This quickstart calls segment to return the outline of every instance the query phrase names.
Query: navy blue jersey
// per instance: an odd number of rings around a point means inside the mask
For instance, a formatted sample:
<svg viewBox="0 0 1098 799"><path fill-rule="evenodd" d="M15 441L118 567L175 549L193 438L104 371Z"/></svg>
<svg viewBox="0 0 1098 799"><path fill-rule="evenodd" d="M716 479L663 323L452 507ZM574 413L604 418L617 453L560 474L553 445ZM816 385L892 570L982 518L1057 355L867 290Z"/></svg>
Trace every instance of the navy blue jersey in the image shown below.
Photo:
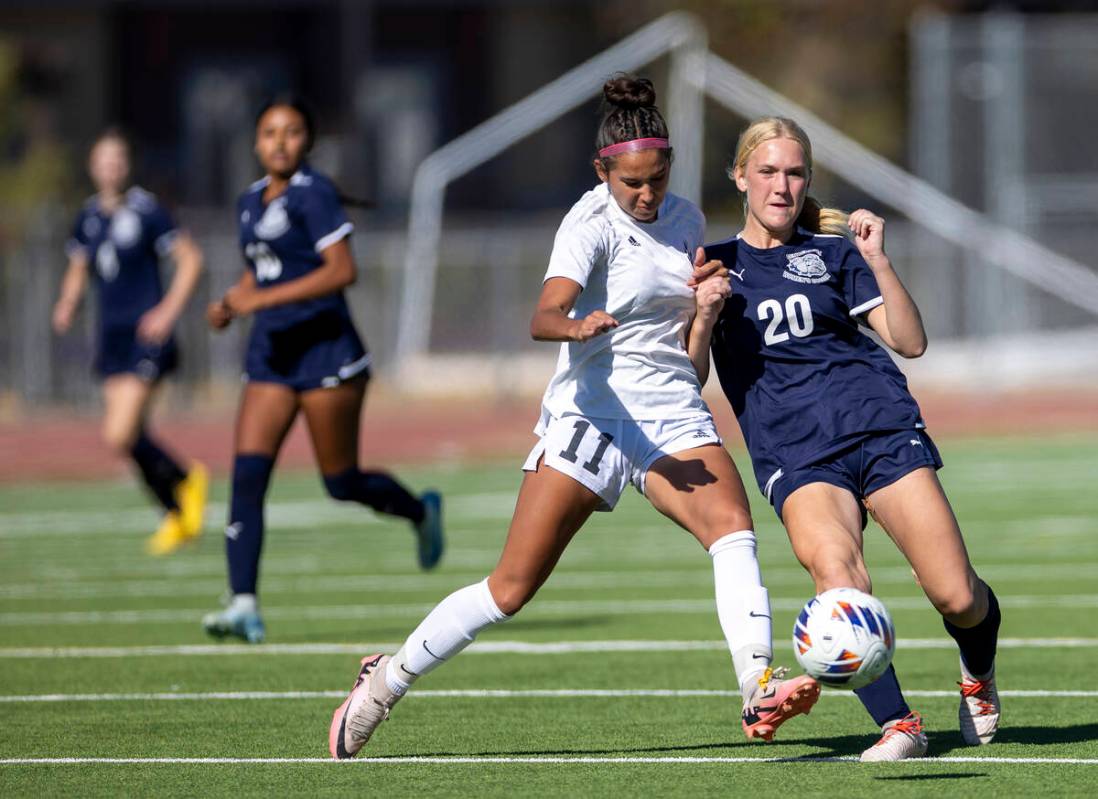
<svg viewBox="0 0 1098 799"><path fill-rule="evenodd" d="M817 235L798 229L786 245L760 250L735 237L706 247L707 258L722 260L731 271L732 291L714 329L713 356L721 386L738 418L761 490L769 497L769 488L780 474L827 457L870 432L922 428L921 414L902 374L886 351L858 328L868 312L883 302L874 274L853 244L843 236Z"/></svg>
<svg viewBox="0 0 1098 799"><path fill-rule="evenodd" d="M350 234L353 228L346 215L333 185L326 177L303 165L291 178L285 191L265 205L262 194L270 179L265 178L253 184L238 200L240 241L248 266L254 273L259 287L268 287L300 278L324 264L321 251ZM267 330L286 329L320 316L334 313L349 320L350 316L342 291L321 297L260 310L256 315L256 325Z"/></svg>
<svg viewBox="0 0 1098 799"><path fill-rule="evenodd" d="M95 197L89 199L77 217L67 249L70 254L84 253L98 291L100 310L100 325L103 330L133 329L141 315L159 303L163 294L159 265L159 258L168 254L174 241L176 227L171 217L157 202L155 196L135 186L127 191L120 206L112 213L103 212Z"/></svg>

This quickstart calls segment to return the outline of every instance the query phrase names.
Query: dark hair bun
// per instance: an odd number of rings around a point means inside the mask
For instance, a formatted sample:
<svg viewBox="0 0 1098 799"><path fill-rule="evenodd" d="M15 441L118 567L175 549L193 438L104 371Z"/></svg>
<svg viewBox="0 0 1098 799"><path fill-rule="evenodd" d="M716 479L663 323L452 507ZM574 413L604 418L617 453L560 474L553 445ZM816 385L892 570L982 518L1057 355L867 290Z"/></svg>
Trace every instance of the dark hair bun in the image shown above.
<svg viewBox="0 0 1098 799"><path fill-rule="evenodd" d="M656 102L656 93L651 81L647 79L625 74L619 74L608 81L604 84L603 91L606 102L614 106L625 109L630 109L654 107Z"/></svg>

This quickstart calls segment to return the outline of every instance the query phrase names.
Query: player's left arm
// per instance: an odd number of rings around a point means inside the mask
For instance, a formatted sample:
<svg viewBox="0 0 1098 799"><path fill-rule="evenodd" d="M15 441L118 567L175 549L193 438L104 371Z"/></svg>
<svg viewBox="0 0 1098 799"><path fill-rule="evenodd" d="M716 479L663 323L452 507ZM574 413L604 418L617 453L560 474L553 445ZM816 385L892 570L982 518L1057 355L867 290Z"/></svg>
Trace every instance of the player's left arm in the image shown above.
<svg viewBox="0 0 1098 799"><path fill-rule="evenodd" d="M254 282L250 285L239 284L228 290L223 300L235 316L247 315L266 308L323 297L341 291L354 283L357 277L348 237L344 237L324 248L320 254L324 261L319 267L296 279L263 288L256 286Z"/></svg>
<svg viewBox="0 0 1098 799"><path fill-rule="evenodd" d="M728 270L721 261L706 261L704 249L698 247L694 264L695 275L705 273L710 275L698 282L695 288L695 314L687 335L687 352L698 376L700 384L704 386L708 379L710 368L710 347L714 327L727 298L731 293L731 286L727 274Z"/></svg>
<svg viewBox="0 0 1098 799"><path fill-rule="evenodd" d="M174 265L174 274L168 290L158 304L142 315L138 323L137 334L142 340L160 344L169 338L190 299L193 295L204 269L202 250L188 233L181 231L173 235L169 252Z"/></svg>
<svg viewBox="0 0 1098 799"><path fill-rule="evenodd" d="M897 275L884 249L884 220L866 209L859 209L850 215L848 224L853 234L854 244L872 271L881 293L883 303L869 311L866 318L868 324L890 348L905 358L915 358L924 354L927 344L926 334L918 308Z"/></svg>

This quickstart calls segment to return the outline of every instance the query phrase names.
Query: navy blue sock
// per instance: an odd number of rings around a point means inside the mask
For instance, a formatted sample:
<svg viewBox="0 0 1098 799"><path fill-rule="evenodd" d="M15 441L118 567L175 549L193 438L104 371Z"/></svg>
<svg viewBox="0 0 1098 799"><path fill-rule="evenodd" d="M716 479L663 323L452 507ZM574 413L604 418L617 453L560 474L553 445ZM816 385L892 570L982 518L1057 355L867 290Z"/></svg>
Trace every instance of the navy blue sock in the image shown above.
<svg viewBox="0 0 1098 799"><path fill-rule="evenodd" d="M327 491L332 498L343 501L354 501L368 506L378 512L405 518L417 523L424 519L424 508L421 502L390 476L382 472L362 471L355 467L337 474L322 476Z"/></svg>
<svg viewBox="0 0 1098 799"><path fill-rule="evenodd" d="M895 671L894 666L890 664L889 668L882 676L872 683L854 691L877 725L882 727L887 722L904 718L911 712L909 707L904 699Z"/></svg>
<svg viewBox="0 0 1098 799"><path fill-rule="evenodd" d="M130 451L131 456L141 473L143 480L156 498L167 511L178 511L179 507L175 495L175 489L185 477L185 473L174 460L149 437L145 431L141 430Z"/></svg>
<svg viewBox="0 0 1098 799"><path fill-rule="evenodd" d="M958 644L962 660L970 673L977 678L987 676L992 670L996 653L998 632L1002 620L998 601L992 589L985 584L988 594L988 610L984 619L971 628L959 628L943 618L945 629Z"/></svg>
<svg viewBox="0 0 1098 799"><path fill-rule="evenodd" d="M239 454L234 458L229 521L226 531L226 547L231 589L234 594L256 594L259 563L264 533L264 518L263 507L274 463L274 459L266 455L250 454Z"/></svg>

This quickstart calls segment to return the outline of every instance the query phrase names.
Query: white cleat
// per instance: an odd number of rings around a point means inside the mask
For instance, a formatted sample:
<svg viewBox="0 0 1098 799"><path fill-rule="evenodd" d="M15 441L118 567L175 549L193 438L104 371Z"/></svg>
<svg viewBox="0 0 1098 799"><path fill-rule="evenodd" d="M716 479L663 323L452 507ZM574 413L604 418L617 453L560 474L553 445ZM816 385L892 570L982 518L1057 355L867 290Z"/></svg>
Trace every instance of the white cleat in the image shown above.
<svg viewBox="0 0 1098 799"><path fill-rule="evenodd" d="M883 734L880 740L860 755L860 762L891 762L924 757L927 751L928 743L919 714L913 712L902 719L886 723L882 729Z"/></svg>
<svg viewBox="0 0 1098 799"><path fill-rule="evenodd" d="M961 662L962 681L958 683L961 690L960 704L958 713L961 733L965 743L972 746L985 745L991 742L998 730L1001 712L1001 704L995 683L994 668L986 680L977 680Z"/></svg>
<svg viewBox="0 0 1098 799"><path fill-rule="evenodd" d="M348 759L354 757L368 741L379 724L388 718L390 709L401 696L390 691L385 681L384 672L390 657L382 655L373 655L364 658L355 685L347 698L335 711L329 733L330 755L336 759Z"/></svg>

